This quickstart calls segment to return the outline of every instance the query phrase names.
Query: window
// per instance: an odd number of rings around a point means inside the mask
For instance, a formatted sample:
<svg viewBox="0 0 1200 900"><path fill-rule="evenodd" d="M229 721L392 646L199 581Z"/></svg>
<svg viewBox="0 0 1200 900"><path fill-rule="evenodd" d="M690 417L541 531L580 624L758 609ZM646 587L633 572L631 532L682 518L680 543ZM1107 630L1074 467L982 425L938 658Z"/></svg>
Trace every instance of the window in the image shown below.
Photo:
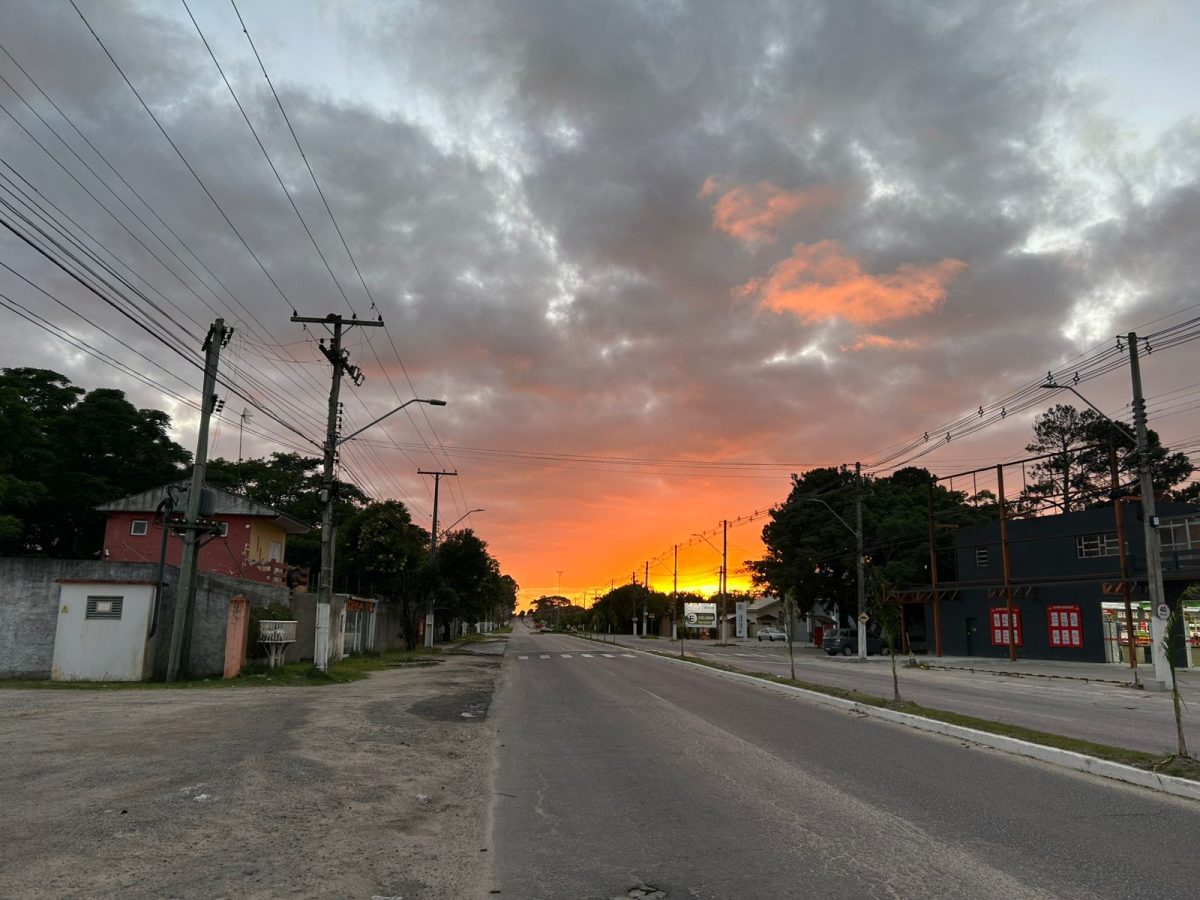
<svg viewBox="0 0 1200 900"><path fill-rule="evenodd" d="M123 596L90 596L87 598L85 619L99 619L120 620L123 606Z"/></svg>
<svg viewBox="0 0 1200 900"><path fill-rule="evenodd" d="M219 531L218 533L220 537L227 537L229 529L229 522L219 522Z"/></svg>
<svg viewBox="0 0 1200 900"><path fill-rule="evenodd" d="M989 554L988 547L984 546L978 546L975 551L976 566L982 568L988 566L989 560Z"/></svg>
<svg viewBox="0 0 1200 900"><path fill-rule="evenodd" d="M1076 538L1077 548L1077 554L1079 558L1095 558L1119 555L1119 545L1114 531L1100 534L1081 535Z"/></svg>
<svg viewBox="0 0 1200 900"><path fill-rule="evenodd" d="M148 520L133 520L131 523L131 527L130 534L136 536L146 535L148 532Z"/></svg>
<svg viewBox="0 0 1200 900"><path fill-rule="evenodd" d="M1077 648L1082 647L1082 626L1079 606L1061 605L1047 607L1047 611L1049 630L1049 642L1051 647L1066 647Z"/></svg>
<svg viewBox="0 0 1200 900"><path fill-rule="evenodd" d="M1164 550L1200 550L1200 517L1193 516L1164 519L1158 531L1160 537L1161 545Z"/></svg>
<svg viewBox="0 0 1200 900"><path fill-rule="evenodd" d="M992 646L1008 646L1010 641L1009 612L1006 608L992 608L990 612L990 633ZM1015 646L1022 646L1022 634L1020 610L1015 608L1012 612L1012 641Z"/></svg>

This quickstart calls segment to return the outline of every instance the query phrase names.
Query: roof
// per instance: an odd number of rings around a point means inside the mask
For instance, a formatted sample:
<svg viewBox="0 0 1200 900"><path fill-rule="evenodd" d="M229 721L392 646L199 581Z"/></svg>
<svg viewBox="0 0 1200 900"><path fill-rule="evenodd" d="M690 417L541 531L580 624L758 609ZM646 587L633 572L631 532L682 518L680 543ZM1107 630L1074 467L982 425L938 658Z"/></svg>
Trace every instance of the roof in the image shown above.
<svg viewBox="0 0 1200 900"><path fill-rule="evenodd" d="M257 502L243 495L235 494L210 485L204 485L216 495L214 517L247 516L267 519L278 526L288 534L304 534L311 530L309 526L269 506ZM163 485L140 493L124 497L96 507L99 512L118 512L153 513L166 496L168 485ZM188 483L174 484L185 497L189 487Z"/></svg>

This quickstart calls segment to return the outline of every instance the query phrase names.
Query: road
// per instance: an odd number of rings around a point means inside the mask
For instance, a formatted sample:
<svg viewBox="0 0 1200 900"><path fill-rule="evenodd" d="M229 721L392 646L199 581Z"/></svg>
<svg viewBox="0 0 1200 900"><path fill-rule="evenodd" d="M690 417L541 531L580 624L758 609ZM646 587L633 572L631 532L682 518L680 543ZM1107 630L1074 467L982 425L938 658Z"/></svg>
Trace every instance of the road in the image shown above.
<svg viewBox="0 0 1200 900"><path fill-rule="evenodd" d="M1033 677L1015 678L970 672L900 668L902 697L929 707L981 717L1110 745L1167 754L1175 751L1175 724L1169 695L1165 692L1141 691L1119 684ZM890 697L892 692L891 662L884 657L872 656L866 662L830 656L816 649L796 648L796 678L802 681L860 690L877 696ZM785 675L790 673L786 644L750 642L719 645L712 642L686 641L686 653L748 671ZM1190 747L1200 747L1200 718L1194 708L1200 697L1192 671L1185 674L1190 711L1185 717L1185 734ZM618 636L619 644L677 654L679 642ZM1114 667L1089 666L1080 668L1090 672ZM1119 678L1125 670L1104 674Z"/></svg>
<svg viewBox="0 0 1200 900"><path fill-rule="evenodd" d="M969 898L1195 896L1200 872L1194 841L1200 830L1200 805L821 707L675 663L566 636L530 634L518 623L511 638L491 714L499 738L491 812L490 891L525 899L627 897L639 881L675 898L876 897Z"/></svg>

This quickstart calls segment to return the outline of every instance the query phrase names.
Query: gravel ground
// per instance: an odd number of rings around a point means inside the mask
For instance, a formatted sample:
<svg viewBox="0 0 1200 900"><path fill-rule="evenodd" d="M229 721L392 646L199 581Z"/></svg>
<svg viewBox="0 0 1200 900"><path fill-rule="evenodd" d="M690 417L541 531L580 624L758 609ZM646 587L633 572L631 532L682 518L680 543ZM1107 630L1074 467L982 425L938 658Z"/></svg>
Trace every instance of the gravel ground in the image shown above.
<svg viewBox="0 0 1200 900"><path fill-rule="evenodd" d="M439 665L391 669L354 683L319 687L101 691L0 690L0 897L216 897L431 898L480 896L486 865L486 815L495 732L486 716L502 658L448 654Z"/></svg>

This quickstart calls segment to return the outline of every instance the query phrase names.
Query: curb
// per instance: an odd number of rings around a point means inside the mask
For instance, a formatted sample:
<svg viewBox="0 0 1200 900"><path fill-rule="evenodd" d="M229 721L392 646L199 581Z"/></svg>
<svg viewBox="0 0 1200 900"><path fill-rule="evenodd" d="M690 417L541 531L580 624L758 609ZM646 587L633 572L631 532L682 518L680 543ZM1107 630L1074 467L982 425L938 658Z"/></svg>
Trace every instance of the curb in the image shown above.
<svg viewBox="0 0 1200 900"><path fill-rule="evenodd" d="M1071 751L1046 746L915 715L864 704L793 686L770 681L747 674L727 671L641 648L629 648L657 658L698 669L723 677L752 684L775 692L799 697L818 704L961 740L1064 768L1130 784L1190 800L1200 801L1200 782L1164 775Z"/></svg>

